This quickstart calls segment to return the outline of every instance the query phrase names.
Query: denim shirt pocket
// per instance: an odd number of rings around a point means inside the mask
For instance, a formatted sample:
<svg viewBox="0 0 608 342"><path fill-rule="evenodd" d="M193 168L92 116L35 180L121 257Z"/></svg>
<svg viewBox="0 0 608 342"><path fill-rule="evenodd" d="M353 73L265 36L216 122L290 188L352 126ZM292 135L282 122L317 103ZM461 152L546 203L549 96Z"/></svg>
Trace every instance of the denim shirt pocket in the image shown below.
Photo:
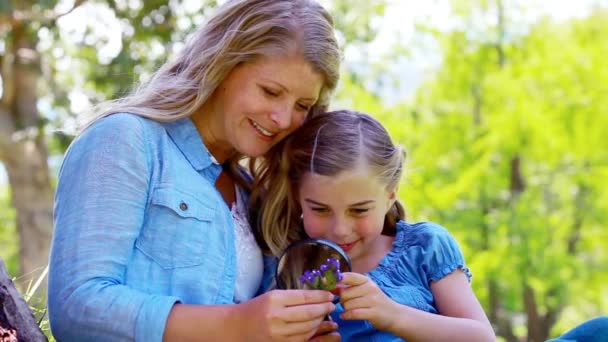
<svg viewBox="0 0 608 342"><path fill-rule="evenodd" d="M197 266L203 263L205 259L205 242L209 234L217 233L213 224L215 209L202 201L194 195L178 189L166 187L161 187L154 190L150 202L142 231L136 242L136 248L164 269L168 269Z"/></svg>

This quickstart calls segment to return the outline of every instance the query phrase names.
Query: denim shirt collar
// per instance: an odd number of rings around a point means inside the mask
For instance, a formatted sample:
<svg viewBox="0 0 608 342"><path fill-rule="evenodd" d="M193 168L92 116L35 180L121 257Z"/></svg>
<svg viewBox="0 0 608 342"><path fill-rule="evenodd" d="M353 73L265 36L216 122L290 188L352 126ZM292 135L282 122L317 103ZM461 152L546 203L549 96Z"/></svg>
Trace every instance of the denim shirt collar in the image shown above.
<svg viewBox="0 0 608 342"><path fill-rule="evenodd" d="M210 153L204 143L199 133L191 119L189 117L170 122L164 124L168 133L176 145L188 160L193 167L198 171L205 169L212 165L219 166L219 164Z"/></svg>

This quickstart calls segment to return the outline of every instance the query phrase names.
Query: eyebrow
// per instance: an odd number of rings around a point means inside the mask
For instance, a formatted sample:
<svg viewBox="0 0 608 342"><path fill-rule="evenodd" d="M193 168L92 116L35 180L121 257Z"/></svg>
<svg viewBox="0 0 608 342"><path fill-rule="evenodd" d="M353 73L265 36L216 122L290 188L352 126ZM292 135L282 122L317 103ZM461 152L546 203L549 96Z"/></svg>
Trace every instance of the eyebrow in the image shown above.
<svg viewBox="0 0 608 342"><path fill-rule="evenodd" d="M361 201L356 203L350 204L349 207L356 206L360 206L373 203L376 202L373 200L364 200L366 201ZM311 199L306 198L304 201L309 203L310 204L322 206L327 206L327 205L320 202L315 201Z"/></svg>
<svg viewBox="0 0 608 342"><path fill-rule="evenodd" d="M264 78L265 81L276 85L283 89L284 91L289 92L289 90L282 84L276 81L270 79ZM313 97L309 98L300 98L300 100L312 101L316 103L318 101L318 97L316 98Z"/></svg>

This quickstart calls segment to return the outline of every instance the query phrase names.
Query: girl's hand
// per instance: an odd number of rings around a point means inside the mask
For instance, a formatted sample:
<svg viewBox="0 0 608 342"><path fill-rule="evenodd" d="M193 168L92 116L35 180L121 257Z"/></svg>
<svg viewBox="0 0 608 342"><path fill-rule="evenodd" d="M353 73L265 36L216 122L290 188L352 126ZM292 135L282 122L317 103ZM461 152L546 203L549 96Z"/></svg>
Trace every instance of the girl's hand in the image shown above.
<svg viewBox="0 0 608 342"><path fill-rule="evenodd" d="M247 333L247 340L258 341L306 341L314 336L325 316L334 310L336 306L332 303L333 295L327 291L315 290L273 290L240 305L238 310L240 326L233 327Z"/></svg>
<svg viewBox="0 0 608 342"><path fill-rule="evenodd" d="M397 314L399 305L390 298L370 279L366 276L361 274L346 271L343 275L343 279L340 284L340 299L345 311L341 314L341 318L347 320L368 320L376 329L386 331L388 330Z"/></svg>

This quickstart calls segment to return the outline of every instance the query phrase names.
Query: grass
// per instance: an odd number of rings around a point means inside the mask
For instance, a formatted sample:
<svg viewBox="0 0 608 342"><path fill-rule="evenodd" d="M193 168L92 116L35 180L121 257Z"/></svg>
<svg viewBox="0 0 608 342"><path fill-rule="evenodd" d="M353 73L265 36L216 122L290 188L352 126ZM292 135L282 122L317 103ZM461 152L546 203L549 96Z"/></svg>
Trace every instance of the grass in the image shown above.
<svg viewBox="0 0 608 342"><path fill-rule="evenodd" d="M48 320L46 296L46 293L44 293L42 285L44 283L47 276L49 267L47 265L38 277L29 281L25 290L22 295L29 307L40 329L47 337L49 341L55 341L50 329L50 325Z"/></svg>

